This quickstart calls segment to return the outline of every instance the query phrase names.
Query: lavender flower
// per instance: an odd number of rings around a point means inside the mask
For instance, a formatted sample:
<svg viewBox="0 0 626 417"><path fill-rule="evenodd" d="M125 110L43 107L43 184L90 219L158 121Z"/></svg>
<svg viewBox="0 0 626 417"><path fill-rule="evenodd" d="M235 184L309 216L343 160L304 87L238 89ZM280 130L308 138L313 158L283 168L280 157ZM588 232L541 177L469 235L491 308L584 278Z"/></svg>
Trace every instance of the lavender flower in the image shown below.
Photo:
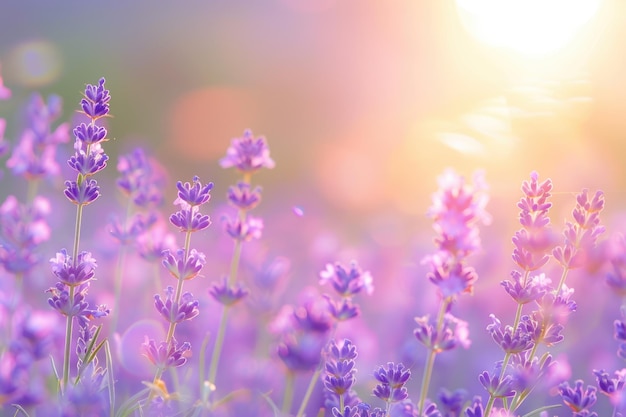
<svg viewBox="0 0 626 417"><path fill-rule="evenodd" d="M46 218L51 210L49 201L42 197L36 197L30 205L20 204L14 196L9 196L0 207L0 262L6 270L15 273L23 273L29 270L39 262L39 257L37 253L37 247L42 243L48 240L50 236L50 230Z"/></svg>
<svg viewBox="0 0 626 417"><path fill-rule="evenodd" d="M351 261L349 272L339 263L326 265L326 269L320 272L320 284L323 285L330 282L334 290L342 297L351 297L357 294L363 289L369 294L373 293L372 277L368 271L364 272L360 269L356 261Z"/></svg>
<svg viewBox="0 0 626 417"><path fill-rule="evenodd" d="M517 231L513 238L514 249L513 254L513 259L522 270L531 271L535 270L546 264L549 259L548 254L554 243L554 237L549 227L549 219L547 214L552 205L548 200L551 195L552 183L549 179L539 183L537 172L532 172L530 182L525 181L522 186L524 196L517 204L521 211L519 217L523 228Z"/></svg>
<svg viewBox="0 0 626 417"><path fill-rule="evenodd" d="M402 363L396 364L392 362L388 362L386 367L380 366L374 373L374 378L379 382L373 390L373 394L389 404L401 401L409 397L405 386L404 386L410 377L411 373L409 369L405 368Z"/></svg>
<svg viewBox="0 0 626 417"><path fill-rule="evenodd" d="M585 391L583 387L584 383L582 380L576 380L574 387L570 387L568 383L564 382L559 385L559 391L562 398L563 402L575 412L580 413L586 411L595 404L597 398L596 395L596 388L588 385Z"/></svg>
<svg viewBox="0 0 626 417"><path fill-rule="evenodd" d="M462 408L466 400L468 394L466 390L462 389L458 389L452 392L451 392L444 388L439 391L438 395L440 403L442 407L442 417L457 417L461 416Z"/></svg>
<svg viewBox="0 0 626 417"><path fill-rule="evenodd" d="M230 237L236 240L247 242L261 237L263 229L263 220L260 218L249 216L242 220L241 218L230 219L227 215L222 218L224 225L224 229Z"/></svg>
<svg viewBox="0 0 626 417"><path fill-rule="evenodd" d="M200 252L195 249L191 249L187 255L183 249L178 249L174 255L170 250L165 250L163 253L163 264L170 273L175 279L189 280L195 278L199 274L206 262L204 253Z"/></svg>
<svg viewBox="0 0 626 417"><path fill-rule="evenodd" d="M324 387L329 391L339 396L343 395L349 392L355 383L355 375L356 371L355 364L355 360L357 356L356 348L349 339L345 339L340 347L333 339L327 351L327 357L325 365Z"/></svg>
<svg viewBox="0 0 626 417"><path fill-rule="evenodd" d="M85 89L85 96L81 101L81 105L83 112L93 120L96 120L107 115L109 112L109 105L110 97L109 90L105 89L104 85L105 83L105 79L101 78L97 85L87 85Z"/></svg>
<svg viewBox="0 0 626 417"><path fill-rule="evenodd" d="M507 375L502 378L498 377L499 370L496 370L496 373L492 376L489 372L485 371L479 375L479 380L487 392L489 392L491 396L495 398L512 397L515 393L512 388L513 388L513 380L511 376Z"/></svg>
<svg viewBox="0 0 626 417"><path fill-rule="evenodd" d="M85 206L95 201L100 195L100 188L95 180L91 179L80 181L81 182L67 180L65 183L66 188L64 192L65 196L73 203L80 206Z"/></svg>
<svg viewBox="0 0 626 417"><path fill-rule="evenodd" d="M229 187L227 196L229 202L239 209L247 211L251 210L259 204L261 200L261 188L257 186L253 190L249 183L242 182L238 182L236 186Z"/></svg>
<svg viewBox="0 0 626 417"><path fill-rule="evenodd" d="M596 377L597 385L600 392L606 395L610 398L615 399L620 395L623 389L626 382L626 368L615 372L615 377L611 378L609 374L603 370L594 370L593 372Z"/></svg>
<svg viewBox="0 0 626 417"><path fill-rule="evenodd" d="M142 345L142 352L157 368L162 370L173 367L179 367L185 364L187 360L188 352L191 347L187 341L180 345L176 341L173 337L169 343L164 341L157 345L155 341L146 337L145 341Z"/></svg>
<svg viewBox="0 0 626 417"><path fill-rule="evenodd" d="M52 130L52 124L60 117L62 106L60 97L54 95L49 97L46 104L40 95L36 94L31 97L27 110L27 128L22 132L19 143L13 149L12 155L6 163L15 175L21 175L30 180L35 180L50 176L57 176L61 169L56 161L56 149L58 144L67 142L69 138L69 127L67 123L62 123Z"/></svg>
<svg viewBox="0 0 626 417"><path fill-rule="evenodd" d="M165 183L165 175L155 160L147 156L142 148L136 148L131 153L120 156L117 168L120 175L116 182L119 189L133 201L133 203L139 207L146 207L155 206L161 204L163 200L163 190Z"/></svg>
<svg viewBox="0 0 626 417"><path fill-rule="evenodd" d="M251 130L245 130L242 137L233 139L225 157L220 160L220 165L224 168L234 167L245 173L253 173L262 168L272 168L276 165L269 155L269 150L264 137L259 137L255 139Z"/></svg>
<svg viewBox="0 0 626 417"><path fill-rule="evenodd" d="M248 295L249 291L240 285L234 286L229 286L228 281L226 277L224 277L220 284L214 284L209 290L209 294L217 301L226 306L231 306L241 301L244 297Z"/></svg>
<svg viewBox="0 0 626 417"><path fill-rule="evenodd" d="M79 253L76 261L69 255L65 249L63 249L57 253L55 258L50 259L52 271L62 283L71 286L77 286L93 279L95 274L95 270L97 266L96 261L92 256L90 252L83 251Z"/></svg>
<svg viewBox="0 0 626 417"><path fill-rule="evenodd" d="M588 252L595 247L597 237L605 231L604 227L600 225L600 213L604 206L604 196L601 191L597 191L593 198L589 201L588 194L588 190L584 189L577 197L577 203L575 208L572 213L574 218L574 223L567 222L564 233L565 239L565 246L554 248L553 255L555 258L563 267L572 268L580 267L585 264L585 258Z"/></svg>
<svg viewBox="0 0 626 417"><path fill-rule="evenodd" d="M492 321L492 324L488 325L487 329L490 333L493 339L502 349L505 353L520 353L533 347L533 338L520 326L515 329L510 326L505 326L504 331L501 327L501 322L496 318L494 314L491 314L490 317Z"/></svg>
<svg viewBox="0 0 626 417"><path fill-rule="evenodd" d="M199 307L199 302L193 298L192 294L188 292L182 294L181 300L177 302L174 298L174 289L172 286L168 286L165 290L166 298L164 301L160 295L155 295L155 307L160 314L170 323L177 323L194 318L199 314L198 305Z"/></svg>

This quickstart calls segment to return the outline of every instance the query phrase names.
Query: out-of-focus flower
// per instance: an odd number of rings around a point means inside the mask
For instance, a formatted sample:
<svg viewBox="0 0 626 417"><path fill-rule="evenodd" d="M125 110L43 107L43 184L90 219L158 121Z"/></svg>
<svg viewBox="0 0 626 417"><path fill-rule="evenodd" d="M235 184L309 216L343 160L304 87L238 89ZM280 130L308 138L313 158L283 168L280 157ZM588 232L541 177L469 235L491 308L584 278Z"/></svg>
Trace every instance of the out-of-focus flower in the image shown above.
<svg viewBox="0 0 626 417"><path fill-rule="evenodd" d="M563 267L570 268L575 268L583 266L586 262L588 255L595 247L598 236L604 232L605 228L600 225L600 213L604 206L604 194L598 190L590 201L588 195L588 190L584 189L577 197L577 203L572 213L574 219L574 223L568 221L564 230L565 242L564 246L556 247L553 251L553 256Z"/></svg>
<svg viewBox="0 0 626 417"><path fill-rule="evenodd" d="M264 225L263 220L257 217L247 216L243 220L238 217L231 219L225 215L222 219L224 225L224 229L230 237L236 240L248 242L255 239L259 239L261 237Z"/></svg>
<svg viewBox="0 0 626 417"><path fill-rule="evenodd" d="M60 97L53 95L49 97L47 104L39 94L34 94L29 101L27 108L27 125L7 162L7 166L14 174L23 176L29 180L35 180L51 176L57 176L60 172L60 168L56 160L56 149L58 144L67 142L69 138L69 125L65 123L59 124L53 131L52 124L60 117L62 106Z"/></svg>
<svg viewBox="0 0 626 417"><path fill-rule="evenodd" d="M209 294L216 300L222 304L228 306L234 305L248 295L249 291L241 286L242 285L230 286L228 285L228 281L226 277L224 277L220 284L213 284L209 290Z"/></svg>
<svg viewBox="0 0 626 417"><path fill-rule="evenodd" d="M8 196L0 208L0 262L6 270L15 273L23 273L29 270L38 263L37 247L42 243L48 240L50 236L50 229L46 219L51 210L49 201L43 197L36 197L30 205L20 204L14 196Z"/></svg>
<svg viewBox="0 0 626 417"><path fill-rule="evenodd" d="M356 261L352 261L348 270L339 263L331 264L326 264L326 269L320 272L320 284L323 285L330 282L334 290L342 297L351 297L363 290L368 294L373 293L373 282L371 274L367 271L363 272L359 267Z"/></svg>
<svg viewBox="0 0 626 417"><path fill-rule="evenodd" d="M132 152L120 156L117 168L120 175L116 182L121 191L132 200L134 204L140 207L147 207L160 205L163 200L163 190L166 180L166 176L162 169L154 159L148 157L142 148L136 148Z"/></svg>
<svg viewBox="0 0 626 417"><path fill-rule="evenodd" d="M227 197L229 202L239 209L247 211L251 210L259 204L261 200L261 187L256 186L253 190L249 183L239 182L236 186L229 187Z"/></svg>
<svg viewBox="0 0 626 417"><path fill-rule="evenodd" d="M244 130L243 137L232 139L231 145L227 150L226 156L220 160L220 165L224 168L234 167L245 173L253 173L262 168L272 168L276 165L270 157L269 153L269 148L264 137L259 137L255 139L251 130Z"/></svg>
<svg viewBox="0 0 626 417"><path fill-rule="evenodd" d="M520 210L519 218L523 228L517 231L513 238L514 249L512 258L523 271L533 271L546 264L549 259L548 255L555 243L555 236L549 227L550 221L547 214L552 205L548 200L551 195L552 183L550 179L539 182L537 172L532 171L530 182L524 181L522 185L524 196L518 203Z"/></svg>

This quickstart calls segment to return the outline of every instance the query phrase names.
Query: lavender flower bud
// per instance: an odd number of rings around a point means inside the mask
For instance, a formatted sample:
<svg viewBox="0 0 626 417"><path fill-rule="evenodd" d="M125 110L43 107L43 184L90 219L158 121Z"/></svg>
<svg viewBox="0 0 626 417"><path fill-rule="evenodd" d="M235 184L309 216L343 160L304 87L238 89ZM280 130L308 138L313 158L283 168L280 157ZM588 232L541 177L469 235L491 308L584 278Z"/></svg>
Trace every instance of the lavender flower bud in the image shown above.
<svg viewBox="0 0 626 417"><path fill-rule="evenodd" d="M272 168L276 165L269 155L269 150L264 137L259 137L255 139L251 130L245 130L242 138L233 139L225 157L220 160L220 165L224 168L234 167L243 172L253 173L262 168Z"/></svg>

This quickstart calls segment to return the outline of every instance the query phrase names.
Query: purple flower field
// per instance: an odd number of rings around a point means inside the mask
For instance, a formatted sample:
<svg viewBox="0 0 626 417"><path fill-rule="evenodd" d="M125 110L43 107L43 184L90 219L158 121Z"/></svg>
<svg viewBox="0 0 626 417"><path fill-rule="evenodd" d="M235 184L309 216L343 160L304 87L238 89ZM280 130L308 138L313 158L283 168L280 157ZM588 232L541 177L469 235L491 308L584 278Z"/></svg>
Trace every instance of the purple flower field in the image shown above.
<svg viewBox="0 0 626 417"><path fill-rule="evenodd" d="M22 25L6 21L0 52L0 415L40 417L106 416L411 417L626 417L626 175L618 89L605 84L606 73L620 68L605 51L584 49L601 22L603 46L617 49L618 30L604 20L621 9L600 4L580 27L580 35L546 52L551 40L534 44L500 34L509 44L495 45L471 30L480 3L458 1L430 7L402 1L388 6L346 4L333 0L274 0L267 5L191 4L185 12L168 5L154 11L148 3L104 5L84 31L92 5L70 10L56 24L45 25L47 4L33 14L16 1L4 9L26 19ZM215 50L215 64L197 56L193 49ZM81 39L69 33L72 21L86 34ZM439 28L426 25L434 16L448 23ZM408 13L423 25L419 37ZM454 73L455 61L469 73Z"/></svg>

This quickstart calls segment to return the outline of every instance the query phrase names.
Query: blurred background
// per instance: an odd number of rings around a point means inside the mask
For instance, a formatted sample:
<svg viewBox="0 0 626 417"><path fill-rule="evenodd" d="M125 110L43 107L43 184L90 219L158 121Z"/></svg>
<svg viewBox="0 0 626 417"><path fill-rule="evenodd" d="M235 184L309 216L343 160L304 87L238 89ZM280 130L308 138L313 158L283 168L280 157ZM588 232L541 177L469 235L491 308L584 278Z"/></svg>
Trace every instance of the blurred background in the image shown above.
<svg viewBox="0 0 626 417"><path fill-rule="evenodd" d="M0 64L4 84L14 92L11 100L0 102L0 117L7 119L6 139L15 140L21 129L19 113L34 91L63 96L63 120L73 120L84 86L105 76L112 97L107 150L114 167L117 156L141 145L159 161L171 177L168 202L174 199L174 180L190 180L193 175L215 183L214 200L223 202L226 188L237 180L234 172L220 169L218 163L232 139L248 128L267 138L276 167L253 178L264 190L264 202L255 212L266 219L265 244L269 252L293 259L292 291L315 282L325 262L355 258L373 274L377 288L391 296L379 300L370 328L401 315L410 329L412 317L435 311L419 260L433 249L430 221L425 215L442 170L451 167L470 178L474 170L484 170L490 187L493 224L483 230L484 253L475 258L481 280L476 292L504 295L498 284L512 269L510 236L518 229L516 201L520 198L520 186L533 170L555 182L553 221L559 229L575 204L574 195L583 187L605 191L607 203L604 221L610 231L625 231L626 173L626 117L622 114L626 100L626 2L614 0L456 0L423 1L419 0L266 0L262 1L220 0L161 2L149 0L95 2L3 1L0 7ZM578 277L591 309L597 304L584 289L609 300L607 316L618 318L619 300L610 296L597 277L588 282ZM400 358L391 346L404 336L380 341L372 364ZM611 321L602 333L608 347L598 364L612 364ZM469 320L481 297L459 303L459 316ZM483 338L488 311L481 309L471 330ZM475 365L462 379L474 381L483 364ZM19 185L7 181L4 173L2 197ZM570 348L588 336L572 331ZM411 311L389 311L396 306L413 306ZM511 301L502 296L502 304L511 312ZM498 300L489 305L498 311ZM598 347L586 345L587 353ZM103 174L115 177L114 169Z"/></svg>

